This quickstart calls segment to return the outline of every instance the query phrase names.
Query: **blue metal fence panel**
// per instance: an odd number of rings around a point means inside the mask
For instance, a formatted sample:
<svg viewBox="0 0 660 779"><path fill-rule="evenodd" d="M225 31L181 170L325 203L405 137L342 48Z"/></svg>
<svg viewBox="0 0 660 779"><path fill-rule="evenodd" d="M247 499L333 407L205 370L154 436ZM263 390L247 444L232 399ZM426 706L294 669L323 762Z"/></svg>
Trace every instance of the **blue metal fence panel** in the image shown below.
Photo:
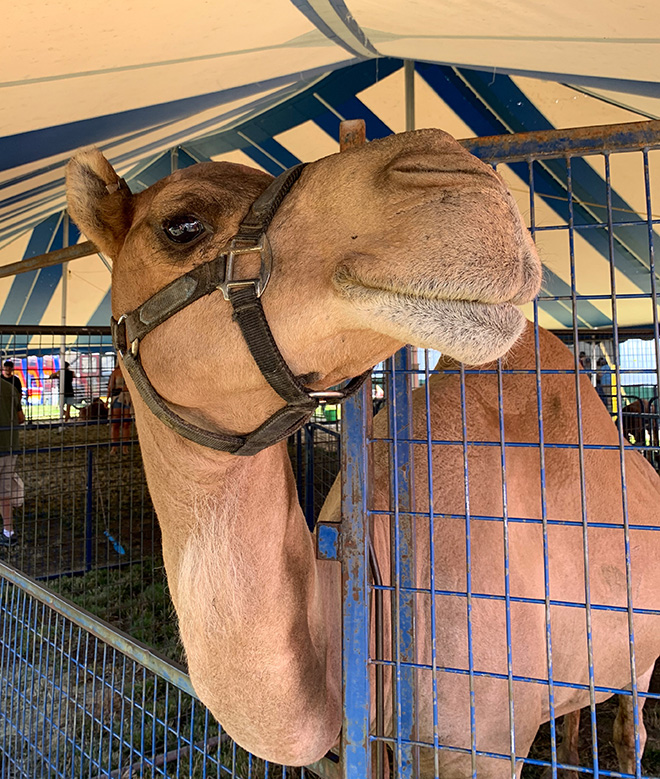
<svg viewBox="0 0 660 779"><path fill-rule="evenodd" d="M408 442L412 436L412 410L411 399L412 373L411 348L404 347L391 359L391 413L389 421L393 440L391 463L391 487L393 498L394 527L393 540L393 560L394 582L393 619L395 642L395 690L396 730L395 761L402 779L411 779L419 774L417 751L413 745L417 738L416 673L414 666L417 660L415 649L416 637L416 525L414 511L414 471L412 447Z"/></svg>
<svg viewBox="0 0 660 779"><path fill-rule="evenodd" d="M225 777L229 779L305 779L317 776L333 779L338 774L334 763L325 760L309 769L278 766L256 758L235 745L196 697L186 673L157 654L91 616L0 562L0 775L5 779L61 778L122 779L166 777Z"/></svg>
<svg viewBox="0 0 660 779"><path fill-rule="evenodd" d="M342 533L341 540L343 600L343 631L342 662L344 715L341 752L343 776L366 777L371 776L370 722L371 708L369 653L369 588L368 584L369 534L366 518L367 514L369 478L368 451L364 444L364 433L369 429L371 414L371 382L367 381L361 391L343 405L342 457L343 461L342 484Z"/></svg>
<svg viewBox="0 0 660 779"><path fill-rule="evenodd" d="M660 139L641 123L637 137L631 125L598 141L585 132L579 142L567 131L564 145L558 135L477 140L471 151L498 165L513 161L529 188L530 232L564 231L571 282L561 293L544 291L533 307L536 360L522 369L511 368L508 360L478 370L458 365L433 369L428 353L422 366L410 364L406 349L383 370L386 421L369 428L365 414L344 419L353 463L359 455L353 425L361 425L362 445L374 459L373 472L347 463L343 533L356 534L356 509L367 500L362 520L372 539L358 538L366 560L372 563L367 587L363 582L365 570L343 546L345 572L352 586L345 591L344 608L360 616L343 648L356 664L364 647L370 645L371 687L367 693L364 668L352 671L362 682L359 713L347 695L347 719L364 727L364 700L370 700L370 743L351 737L351 758L343 767L344 778L365 775L375 743L373 777L388 778L496 775L534 779L544 770L555 779L563 768L594 776L655 777L660 736L652 715L644 732L641 707L654 708L660 698L656 680L648 691L651 669L639 666L637 643L642 618L649 616L660 656L660 598L642 603L636 590L635 549L660 526L631 517L628 470L632 444L658 469L660 446L658 400L660 346L653 244L659 220L652 210L649 147L660 147ZM644 172L645 208L613 218L614 154L637 152ZM592 293L580 265L585 226L574 214L588 208L609 268L609 294ZM601 575L602 562L595 558L599 532L619 533L610 543L622 552L623 600L595 595L593 582ZM571 347L570 367L548 366L541 358L539 316L556 311L555 304L562 307L562 340ZM617 258L633 227L642 227L649 247L636 255L649 274L638 291L622 290ZM596 211L574 187L573 167L597 152L602 163L603 185ZM543 624L542 667L525 668L520 656L521 613ZM569 532L583 590L564 594L557 580L557 545ZM545 211L539 225L536 178L550 168L534 161L555 159L563 174L554 180L563 203ZM605 441L595 437L583 411L585 392L593 405L593 390L584 379L595 388L619 431ZM608 639L627 644L627 681L614 683L598 671ZM584 657L584 677L568 677L556 668L567 652L566 635L559 633L561 619L570 611L577 642L570 650ZM618 327L617 304L634 299L648 303L653 324L634 331ZM524 697L538 689L546 723L531 746L524 730ZM592 507L598 475L620 484L620 505L609 505L610 515L601 517ZM535 408L524 435L514 432L510 390L515 382L526 389L523 398ZM547 387L564 386L572 426L562 438L549 423L556 416ZM647 367L637 362L620 364L622 338L644 338L655 358ZM490 381L493 417L484 438L474 417L474 393ZM453 428L435 425L443 411L435 381L453 374L456 380L445 402L461 412ZM630 759L619 762L612 746L615 711L609 695L618 695ZM521 589L521 536L526 532L533 541L528 558L535 561L535 588ZM521 508L520 461L538 468L529 485L535 509ZM464 642L459 659L447 653L447 618ZM571 710L566 700L579 694L586 707L580 732L579 713L567 713L561 726L555 717ZM563 489L575 496L575 512L557 513L557 496ZM585 327L587 306L612 327L596 330ZM610 613L623 621L604 639L602 618ZM490 717L499 719L497 742L482 735ZM484 663L484 639L501 658L495 666ZM498 573L490 584L484 585L484 553ZM460 485L461 502L447 505L447 485ZM500 689L490 712L484 712L485 689ZM570 464L563 484L557 481L557 457ZM485 482L492 487L488 504L474 490ZM612 377L609 391L600 386L604 373ZM645 731L650 735L645 758L641 753ZM389 559L382 546L383 531L389 540ZM630 383L648 374L647 387ZM490 629L484 627L484 613L492 612Z"/></svg>

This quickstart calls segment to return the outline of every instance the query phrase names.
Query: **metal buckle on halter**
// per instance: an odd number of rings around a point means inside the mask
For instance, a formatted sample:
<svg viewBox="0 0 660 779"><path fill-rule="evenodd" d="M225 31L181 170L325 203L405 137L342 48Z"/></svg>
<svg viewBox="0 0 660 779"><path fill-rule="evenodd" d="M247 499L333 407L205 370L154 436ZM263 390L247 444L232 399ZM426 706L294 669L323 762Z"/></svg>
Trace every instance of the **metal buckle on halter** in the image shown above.
<svg viewBox="0 0 660 779"><path fill-rule="evenodd" d="M262 233L257 244L251 243L245 247L240 245L247 243L250 239L233 238L228 249L225 271L225 280L216 287L223 293L225 300L229 301L231 289L250 285L254 286L257 298L262 295L269 281L272 269L272 253L266 233ZM236 280L233 278L235 258L239 255L255 253L260 252L261 262L259 277L253 278Z"/></svg>
<svg viewBox="0 0 660 779"><path fill-rule="evenodd" d="M116 340L115 347L119 354L123 357L126 352L130 349L131 354L134 358L137 357L139 346L139 339L135 338L128 347L128 342L126 324L127 315L125 314L120 316L115 325ZM120 338L123 334L122 343L120 343Z"/></svg>
<svg viewBox="0 0 660 779"><path fill-rule="evenodd" d="M328 402L332 400L345 399L345 393L341 390L324 390L322 391L308 391L307 395L312 398L316 399L320 403Z"/></svg>

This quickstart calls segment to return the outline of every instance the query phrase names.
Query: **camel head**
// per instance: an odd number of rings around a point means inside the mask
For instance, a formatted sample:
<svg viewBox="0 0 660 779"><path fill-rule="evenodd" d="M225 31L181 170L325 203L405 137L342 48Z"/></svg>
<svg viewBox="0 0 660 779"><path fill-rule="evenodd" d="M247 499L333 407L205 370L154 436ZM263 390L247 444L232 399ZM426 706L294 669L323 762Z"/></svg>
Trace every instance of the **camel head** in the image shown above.
<svg viewBox="0 0 660 779"><path fill-rule="evenodd" d="M313 389L323 389L369 368L406 343L431 348L476 365L503 355L519 337L525 320L516 305L530 301L540 288L540 261L511 196L501 178L442 131L426 130L392 136L309 164L281 204L268 230L273 259L272 277L261 300L273 335L290 369ZM113 259L112 309L116 318L132 310L176 278L217 255L232 237L250 206L270 182L270 175L229 163L202 163L176 172L134 196L98 150L81 151L67 166L69 212L82 231ZM215 410L218 398L241 397L232 419L233 430L249 429L254 423L243 416L246 398L268 390L268 413L282 404L257 370L222 294L212 293L184 309L149 333L140 351L144 368L160 395L195 421L220 422ZM259 258L243 254L236 269L239 279L258 275Z"/></svg>

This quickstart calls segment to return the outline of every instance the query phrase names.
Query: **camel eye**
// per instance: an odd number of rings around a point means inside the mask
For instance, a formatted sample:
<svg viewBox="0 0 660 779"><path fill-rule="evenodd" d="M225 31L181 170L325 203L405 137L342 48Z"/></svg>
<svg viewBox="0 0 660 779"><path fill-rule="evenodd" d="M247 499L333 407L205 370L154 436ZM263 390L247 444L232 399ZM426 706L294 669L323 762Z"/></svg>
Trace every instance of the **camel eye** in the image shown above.
<svg viewBox="0 0 660 779"><path fill-rule="evenodd" d="M205 230L204 224L197 218L191 215L178 216L163 223L163 229L168 239L178 244L183 244L190 243L204 234Z"/></svg>

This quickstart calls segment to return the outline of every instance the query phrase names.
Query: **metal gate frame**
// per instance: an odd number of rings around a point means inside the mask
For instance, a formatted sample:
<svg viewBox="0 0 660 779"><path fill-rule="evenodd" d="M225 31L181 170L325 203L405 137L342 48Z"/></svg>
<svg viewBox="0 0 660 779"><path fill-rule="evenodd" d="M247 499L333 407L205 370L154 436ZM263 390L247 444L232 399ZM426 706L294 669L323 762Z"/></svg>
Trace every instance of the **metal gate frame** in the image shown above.
<svg viewBox="0 0 660 779"><path fill-rule="evenodd" d="M291 776L285 767L270 766L237 747L199 700L185 671L152 649L74 605L0 561L0 711L0 775L5 779L34 779L38 776L98 779L121 779L125 777L181 777L201 774L242 779L256 774L257 763L265 776ZM337 764L328 758L299 771L300 779L338 779Z"/></svg>
<svg viewBox="0 0 660 779"><path fill-rule="evenodd" d="M369 443L372 439L371 387L368 383L359 395L344 405L342 432L342 522L340 531L331 525L319 526L319 539L324 539L325 557L341 560L343 577L343 655L344 724L342 740L342 776L346 779L372 776L372 743L370 715L373 691L369 682L370 650L370 599L375 593L369 569L369 527L372 474ZM646 184L646 217L638 222L648 228L651 286L651 298L653 305L653 329L658 375L655 380L660 387L660 356L653 228L660 220L653 218L650 196L648 151L660 148L660 120L609 126L537 132L472 139L461 143L472 153L491 165L515 163L527 167L530 185L531 233L535 236L534 163L559 159L566 162L568 173L566 192L570 217L571 284L565 295L540 295L542 302L572 311L574 344L578 344L580 334L575 313L578 302L592 296L578 294L575 279L574 236L571 158L600 154L605 160L609 201L607 226L611 247L612 217L609 157L612 153L633 151L642 152ZM390 399L392 449L393 515L396 574L395 593L399 641L394 647L395 657L391 665L395 680L397 725L391 746L397 779L412 779L417 776L414 760L415 691L411 676L414 639L411 604L414 569L414 548L409 523L402 522L411 489L409 417L411 387L407 348L396 356L391 370L393 384ZM635 702L635 729L638 758L635 776L640 779L638 697L660 698L657 694L637 692L633 665L632 697ZM613 340L618 353L619 336L615 305L617 297L614 264L610 258ZM557 740L554 723L551 719L552 761L528 761L549 767L557 777ZM617 775L598 769L597 749L594 745L593 770L580 769L595 775ZM617 406L621 408L620 369L616 362ZM512 745L511 776L515 778L516 762ZM473 732L473 770L476 777L474 736ZM624 444L619 422L621 459ZM535 304L535 322L538 327L538 300ZM629 598L629 617L632 630L632 606ZM595 729L595 711L591 705L592 725ZM593 704L593 663L590 672ZM545 175L552 175L552 169L544 166ZM578 450L582 464L583 452L581 443ZM539 447L543 456L542 429ZM548 683L552 694L552 673ZM504 522L507 511L504 495ZM509 661L509 681L513 677ZM536 385L540 394L540 375Z"/></svg>

